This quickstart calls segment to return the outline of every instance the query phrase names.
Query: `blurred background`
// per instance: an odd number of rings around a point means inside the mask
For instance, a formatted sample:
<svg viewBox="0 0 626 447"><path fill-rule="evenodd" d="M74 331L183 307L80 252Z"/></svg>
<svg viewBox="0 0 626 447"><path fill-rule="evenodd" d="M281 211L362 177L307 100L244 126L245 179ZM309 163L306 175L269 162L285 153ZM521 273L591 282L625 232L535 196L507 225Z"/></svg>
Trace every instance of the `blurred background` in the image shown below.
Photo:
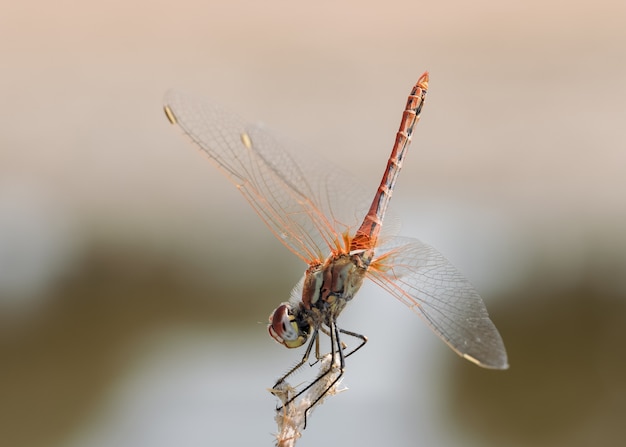
<svg viewBox="0 0 626 447"><path fill-rule="evenodd" d="M511 367L506 373L483 370L457 357L412 313L375 286L367 286L342 317L342 326L370 336L368 347L350 359L343 384L350 388L317 408L299 446L332 445L541 446L616 445L625 438L626 394L626 131L626 4L617 1L575 2L541 1L514 2L324 1L112 1L95 3L69 0L61 2L4 2L0 19L0 358L0 445L16 447L273 445L275 399L265 390L303 354L277 346L266 334L267 316L287 295L306 267L271 235L236 190L167 123L162 111L163 94L175 86L212 100L301 144L292 150L316 153L353 172L373 193L388 155L409 90L423 71L431 71L428 101L391 205L403 223L401 232L437 246L478 287L507 345Z"/></svg>

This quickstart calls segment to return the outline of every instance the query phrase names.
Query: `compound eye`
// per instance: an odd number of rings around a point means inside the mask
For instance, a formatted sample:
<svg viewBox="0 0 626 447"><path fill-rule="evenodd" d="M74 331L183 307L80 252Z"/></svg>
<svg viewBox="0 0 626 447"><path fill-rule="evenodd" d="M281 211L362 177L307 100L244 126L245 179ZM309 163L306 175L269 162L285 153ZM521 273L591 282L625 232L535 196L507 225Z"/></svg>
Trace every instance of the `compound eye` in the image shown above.
<svg viewBox="0 0 626 447"><path fill-rule="evenodd" d="M271 337L279 343L289 348L295 348L303 345L307 339L308 334L300 329L289 304L281 304L270 316L268 330Z"/></svg>

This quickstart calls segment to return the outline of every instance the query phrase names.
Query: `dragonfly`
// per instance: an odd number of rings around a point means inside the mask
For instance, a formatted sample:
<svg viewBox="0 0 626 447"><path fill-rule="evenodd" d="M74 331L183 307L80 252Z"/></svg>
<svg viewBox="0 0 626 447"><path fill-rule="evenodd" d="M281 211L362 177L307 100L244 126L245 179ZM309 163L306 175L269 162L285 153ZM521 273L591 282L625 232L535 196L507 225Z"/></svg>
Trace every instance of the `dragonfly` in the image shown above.
<svg viewBox="0 0 626 447"><path fill-rule="evenodd" d="M338 371L333 380L307 408L307 413L343 375L346 358L364 346L367 341L365 336L338 326L338 317L360 288L366 278L377 284L421 317L432 330L457 354L481 367L495 369L508 369L507 355L501 336L493 323L479 294L466 278L438 251L417 239L384 234L383 222L416 125L420 118L428 90L429 74L425 71L411 90L383 176L373 198L343 169L302 151L287 151L282 141L274 137L261 126L247 124L235 115L217 106L175 90L167 93L164 108L168 120L179 127L237 188L281 243L308 265L302 278L292 291L290 300L279 305L269 317L268 332L275 341L288 348L298 348L308 343L302 359L275 383L276 389L309 360L314 345L319 360L319 340L322 333L330 338L331 365L313 381L282 405L287 405L332 371ZM357 339L358 343L350 352L341 340L344 335Z"/></svg>

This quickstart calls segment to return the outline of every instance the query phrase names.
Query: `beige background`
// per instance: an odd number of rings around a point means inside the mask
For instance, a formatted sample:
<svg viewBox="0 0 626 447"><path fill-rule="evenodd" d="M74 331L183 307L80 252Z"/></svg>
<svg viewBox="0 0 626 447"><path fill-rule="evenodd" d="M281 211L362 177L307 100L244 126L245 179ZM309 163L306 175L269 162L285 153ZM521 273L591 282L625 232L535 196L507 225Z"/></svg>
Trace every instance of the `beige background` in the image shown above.
<svg viewBox="0 0 626 447"><path fill-rule="evenodd" d="M304 268L264 227L237 192L168 125L161 110L163 93L171 86L197 92L302 144L292 150L310 150L350 170L374 190L390 148L408 90L425 69L431 72L429 98L392 205L404 223L402 232L433 244L462 269L482 293L508 347L512 369L504 373L484 371L456 358L416 317L372 285L342 317L344 327L369 335L370 345L349 362L344 384L351 389L318 408L300 444L557 446L614 445L626 436L626 363L624 356L626 305L626 139L623 122L626 117L626 8L622 2L556 2L283 1L71 2L3 2L0 21L0 444L9 446L272 445L274 399L264 390L301 355L281 349L267 337L264 322L272 308L285 299Z"/></svg>

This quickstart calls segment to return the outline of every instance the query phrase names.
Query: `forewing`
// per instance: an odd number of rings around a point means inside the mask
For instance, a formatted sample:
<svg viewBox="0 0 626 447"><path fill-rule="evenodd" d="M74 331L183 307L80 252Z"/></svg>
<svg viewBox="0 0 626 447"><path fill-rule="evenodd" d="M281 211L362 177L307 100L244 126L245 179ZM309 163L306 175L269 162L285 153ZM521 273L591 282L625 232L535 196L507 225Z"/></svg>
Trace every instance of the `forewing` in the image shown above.
<svg viewBox="0 0 626 447"><path fill-rule="evenodd" d="M367 209L367 197L344 172L313 157L287 152L277 140L258 126L248 125L236 116L217 106L177 91L169 91L165 98L165 110L170 121L179 126L191 139L239 189L277 238L307 263L323 259L332 250L342 243L342 234L352 229L363 216L362 212Z"/></svg>
<svg viewBox="0 0 626 447"><path fill-rule="evenodd" d="M368 272L372 280L388 291L424 319L434 332L438 335L458 354L482 367L498 369L508 369L507 354L500 334L490 318L482 299L474 288L452 264L433 248L415 239L405 238L394 238L378 249L376 253L382 253L379 257L375 258Z"/></svg>

